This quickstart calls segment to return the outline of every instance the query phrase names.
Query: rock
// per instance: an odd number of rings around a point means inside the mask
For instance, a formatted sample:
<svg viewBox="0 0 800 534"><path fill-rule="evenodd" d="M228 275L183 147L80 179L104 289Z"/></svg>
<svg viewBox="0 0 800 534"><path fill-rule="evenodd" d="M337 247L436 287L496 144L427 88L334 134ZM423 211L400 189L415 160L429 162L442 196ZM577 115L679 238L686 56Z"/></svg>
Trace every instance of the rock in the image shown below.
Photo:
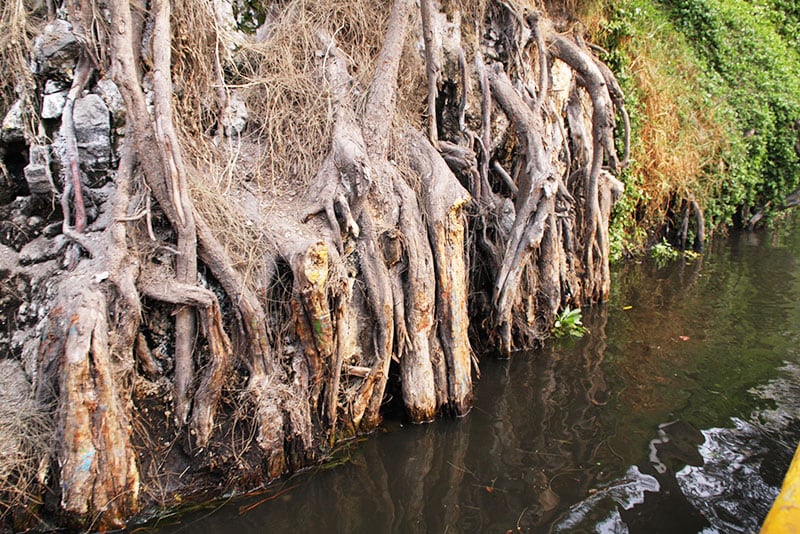
<svg viewBox="0 0 800 534"><path fill-rule="evenodd" d="M39 263L56 258L62 251L67 243L67 238L61 234L51 239L44 236L41 236L33 240L23 247L19 254L19 260L21 264L26 265L35 263Z"/></svg>
<svg viewBox="0 0 800 534"><path fill-rule="evenodd" d="M49 260L44 262L20 267L19 272L22 278L28 281L29 285L17 288L17 292L22 295L29 293L34 294L47 284L53 282L55 274L60 268L60 263L56 260Z"/></svg>
<svg viewBox="0 0 800 534"><path fill-rule="evenodd" d="M240 135L246 127L249 114L244 100L239 93L235 92L230 95L222 119L224 132L227 137L232 137Z"/></svg>
<svg viewBox="0 0 800 534"><path fill-rule="evenodd" d="M73 112L73 120L75 127L75 133L81 161L87 169L108 164L111 156L110 121L109 110L102 98L96 94L88 94L75 101Z"/></svg>
<svg viewBox="0 0 800 534"><path fill-rule="evenodd" d="M29 152L29 163L24 169L24 174L29 190L31 194L46 195L51 195L56 191L52 177L50 166L50 151L48 146L40 145L31 145Z"/></svg>
<svg viewBox="0 0 800 534"><path fill-rule="evenodd" d="M54 237L62 232L62 222L56 222L48 225L42 230L42 234L46 237Z"/></svg>
<svg viewBox="0 0 800 534"><path fill-rule="evenodd" d="M24 213L16 211L12 211L8 219L19 231L24 232L24 228L27 222L27 217Z"/></svg>
<svg viewBox="0 0 800 534"><path fill-rule="evenodd" d="M33 53L34 59L33 72L40 75L57 73L64 75L67 79L71 79L79 49L79 44L72 30L72 26L68 21L57 19L46 25L42 34L35 39Z"/></svg>
<svg viewBox="0 0 800 534"><path fill-rule="evenodd" d="M24 108L22 99L18 99L10 108L3 119L0 131L0 139L6 143L17 142L21 142L25 140Z"/></svg>
<svg viewBox="0 0 800 534"><path fill-rule="evenodd" d="M29 216L27 222L27 227L33 231L37 231L44 226L45 221L42 217L37 215Z"/></svg>
<svg viewBox="0 0 800 534"><path fill-rule="evenodd" d="M40 115L42 119L55 119L60 117L62 113L65 104L68 91L62 91L43 95L41 114Z"/></svg>
<svg viewBox="0 0 800 534"><path fill-rule="evenodd" d="M49 79L44 83L43 94L46 95L61 92L70 89L64 83L58 80Z"/></svg>
<svg viewBox="0 0 800 534"><path fill-rule="evenodd" d="M42 109L40 115L43 119L55 119L61 116L68 92L68 88L58 81L49 79L45 83L43 92Z"/></svg>
<svg viewBox="0 0 800 534"><path fill-rule="evenodd" d="M97 83L93 92L101 97L106 105L108 110L111 114L114 124L117 126L124 124L125 114L125 106L123 98L116 84L111 80L107 78L102 78Z"/></svg>
<svg viewBox="0 0 800 534"><path fill-rule="evenodd" d="M4 279L14 271L18 264L18 253L13 249L0 243L0 279Z"/></svg>

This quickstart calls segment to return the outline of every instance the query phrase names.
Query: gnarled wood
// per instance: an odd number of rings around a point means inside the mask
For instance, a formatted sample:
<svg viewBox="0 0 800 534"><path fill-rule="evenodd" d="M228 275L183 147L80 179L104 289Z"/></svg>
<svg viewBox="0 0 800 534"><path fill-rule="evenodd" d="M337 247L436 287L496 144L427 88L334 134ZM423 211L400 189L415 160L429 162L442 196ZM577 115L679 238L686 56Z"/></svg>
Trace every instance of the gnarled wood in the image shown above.
<svg viewBox="0 0 800 534"><path fill-rule="evenodd" d="M154 105L153 120L157 145L166 174L165 184L177 218L171 221L177 232L177 255L175 259L175 275L178 282L189 284L197 283L197 238L194 223L193 206L188 194L187 174L173 122L171 101L173 92L171 72L170 13L170 0L156 0L154 4L153 55L153 81ZM194 376L193 346L196 335L195 311L189 307L181 307L175 314L175 399L176 419L182 424L187 422L190 410L190 390Z"/></svg>
<svg viewBox="0 0 800 534"><path fill-rule="evenodd" d="M69 313L60 371L59 396L60 427L63 433L59 454L62 487L61 507L80 521L86 521L98 517L97 528L121 528L138 501L139 476L136 464L136 455L130 444L126 406L121 397L109 351L106 299L96 283L92 282L92 273L88 272L77 276L70 281L72 298L55 308L56 313Z"/></svg>
<svg viewBox="0 0 800 534"><path fill-rule="evenodd" d="M164 462L143 462L143 476L177 496L213 475L232 489L244 489L312 462L339 440L378 426L389 392L400 392L407 419L424 423L444 411L461 417L471 408L474 364L469 332L503 355L541 343L561 309L603 299L609 294L608 220L623 186L611 173L626 163L618 162L613 141L614 107L626 123L623 96L611 73L571 34L556 32L544 13L524 12L505 2L476 21L433 0L422 0L418 20L411 0L371 7L388 10L388 25L371 79L359 87L365 65L353 65L349 47L358 42L357 27L320 27L315 35L317 50L301 61L329 105L330 137L306 142L328 144L328 152L305 190L296 185L308 176L265 176L276 153L260 148L268 116L260 116L230 146L257 178L231 179L225 189L231 208L247 216L247 239L224 242L213 210L196 210L189 189L208 190L192 168L208 156L211 173L227 154L219 147L226 90L224 77L236 78L244 92L260 84L241 78L239 69L258 56L247 46L236 52L236 69L219 56L207 65L210 104L188 128L195 139L178 136L176 106L191 91L176 75L205 52L184 63L169 20L181 17L166 0L133 7L130 0L110 0L112 71L127 108L112 220L105 232L75 232L69 199L80 185L67 179L64 194L65 234L83 246L91 257L77 257L75 290L62 280L54 285L60 295L42 329L39 400L57 400L62 409L63 508L83 523L99 514L101 527L118 525L138 507L137 465L130 444L130 431L166 456ZM426 79L413 88L399 88L397 79L411 80L420 59L408 39L424 45ZM266 202L262 177L293 188L291 201ZM303 4L275 4L258 39L264 39L285 9L307 9ZM252 244L247 274L231 257ZM395 117L400 100L404 112L418 108L419 117ZM46 381L62 366L58 388ZM161 418L173 401L176 420ZM160 409L136 413L134 403ZM194 18L186 32L201 30ZM197 343L197 318L203 338Z"/></svg>
<svg viewBox="0 0 800 534"><path fill-rule="evenodd" d="M417 132L407 131L410 164L422 179L422 205L427 215L428 231L433 251L437 285L436 298L436 315L438 322L438 337L445 355L447 380L448 406L455 415L465 415L471 407L472 391L470 348L468 336L469 319L467 312L467 273L464 259L465 249L465 230L462 210L471 199L470 195L458 182L440 155L426 139Z"/></svg>
<svg viewBox="0 0 800 534"><path fill-rule="evenodd" d="M399 227L404 243L404 259L400 261L397 275L404 290L405 309L403 314L406 334L405 347L400 357L401 389L407 414L412 421L421 422L432 420L438 408L432 358L431 337L435 332L435 314L436 282L433 257L417 197L404 180L395 180L395 190L401 203L400 208ZM401 342L398 336L397 343Z"/></svg>
<svg viewBox="0 0 800 534"><path fill-rule="evenodd" d="M555 55L575 70L580 76L592 101L592 147L591 166L587 174L584 189L585 198L584 215L584 261L587 275L584 280L586 295L594 300L604 300L608 295L604 291L607 284L603 281L603 273L597 278L594 274L597 259L600 264L600 272L606 273L608 258L602 251L607 249L607 233L597 232L600 221L599 188L599 178L605 155L611 168L615 171L620 167L613 141L613 112L612 103L605 77L588 51L581 49L577 44L563 36L553 34L548 40L548 44ZM601 249L599 254L595 254L595 241Z"/></svg>
<svg viewBox="0 0 800 534"><path fill-rule="evenodd" d="M557 189L557 183L543 144L541 114L531 110L515 90L505 73L496 67L489 70L489 79L494 97L513 124L524 151L524 166L519 179L515 210L516 214L496 280L493 298L497 323L500 327L504 353L510 353L512 349L511 314L520 278L530 256L539 246L554 207L553 197Z"/></svg>

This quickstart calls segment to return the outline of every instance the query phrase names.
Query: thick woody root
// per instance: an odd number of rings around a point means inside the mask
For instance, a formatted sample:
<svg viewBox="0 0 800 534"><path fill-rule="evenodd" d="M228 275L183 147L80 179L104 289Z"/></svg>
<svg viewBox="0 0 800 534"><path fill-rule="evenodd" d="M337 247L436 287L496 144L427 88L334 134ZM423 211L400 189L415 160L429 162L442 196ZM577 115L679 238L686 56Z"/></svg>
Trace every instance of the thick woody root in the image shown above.
<svg viewBox="0 0 800 534"><path fill-rule="evenodd" d="M512 313L521 277L532 254L539 249L546 231L555 218L555 194L558 189L557 177L545 149L542 137L543 125L540 110L532 111L513 87L506 74L496 67L489 69L489 81L494 97L512 123L518 137L522 142L524 157L523 169L520 175L515 209L516 213L499 270L494 290L494 302L497 324L500 330L501 350L507 354L512 351ZM541 262L552 262L555 257L542 257ZM534 295L538 288L532 288Z"/></svg>
<svg viewBox="0 0 800 534"><path fill-rule="evenodd" d="M287 459L291 467L300 467L312 458L319 439L314 429L334 428L335 424L338 381L333 380L333 373L341 369L341 363L333 363L336 340L334 328L334 319L329 296L331 262L338 257L334 249L329 248L324 241L316 241L301 238L281 244L280 253L290 264L294 279L291 298L292 320L302 351L290 356L290 368L294 377L281 403L287 427L285 442L291 454ZM324 388L334 388L333 394Z"/></svg>
<svg viewBox="0 0 800 534"><path fill-rule="evenodd" d="M373 343L365 348L373 355L362 359L362 367L343 369L348 376L362 376L363 381L350 402L349 423L365 430L378 421L391 356L399 361L404 406L412 421L430 421L440 408L449 406L457 414L468 412L471 396L470 351L467 336L466 294L464 252L464 222L460 213L469 197L427 140L414 134L415 140L426 144L428 150L417 158L437 170L422 177L430 187L421 201L401 177L393 176L394 193L399 201L397 225L382 234L379 242L370 238L375 234L371 211L363 211L361 219L362 232L356 245L360 273L365 282L365 300L374 323ZM351 337L358 327L349 321L347 307L355 305L347 289L330 299L326 292L327 268L325 246L320 242L307 248L301 243L281 255L291 259L295 281L295 324L309 361L312 377L327 368L334 343L338 354L332 364L333 380L339 380L343 360L352 354L357 341ZM335 421L333 400L339 395L337 382L328 393L327 420ZM331 328L329 300L335 300L339 307ZM429 225L424 224L420 203L428 215ZM437 296L438 287L444 287L442 294Z"/></svg>
<svg viewBox="0 0 800 534"><path fill-rule="evenodd" d="M60 469L61 504L70 522L102 529L120 527L139 506L139 476L135 453L131 446L129 412L131 399L129 386L134 368L132 347L139 327L141 306L135 280L138 275L138 262L127 253L125 222L119 222L127 212L133 160L130 145L123 148L117 176L117 185L111 214L114 219L103 233L85 235L85 241L96 254L77 264L74 273L57 283L57 296L44 325L45 334L38 353L37 397L43 405L57 400L61 444L57 452ZM112 327L108 322L109 317L119 322ZM54 391L58 391L58 400L51 398Z"/></svg>
<svg viewBox="0 0 800 534"><path fill-rule="evenodd" d="M366 290L365 293L374 322L373 344L374 360L369 373L353 401L352 416L354 427L366 430L376 427L380 420L380 407L383 401L383 396L387 382L394 341L394 307L391 283L389 273L378 238L372 215L367 207L360 218L363 232L357 243L357 250L361 272Z"/></svg>
<svg viewBox="0 0 800 534"><path fill-rule="evenodd" d="M435 336L435 304L436 282L433 257L429 242L427 229L424 225L416 195L403 179L395 180L395 191L400 202L399 235L402 256L397 259L393 268L393 285L399 285L402 290L396 290L395 309L402 312L394 314L398 323L397 330L405 335L397 337L397 353L400 360L401 389L407 414L412 421L419 422L431 420L436 414L438 409L434 372L432 336ZM405 303L404 310L398 310L397 302L401 297Z"/></svg>
<svg viewBox="0 0 800 534"><path fill-rule="evenodd" d="M284 383L285 377L269 344L266 327L267 318L257 297L246 285L241 275L234 267L224 248L204 221L196 214L200 258L208 267L236 307L238 317L240 345L245 355L244 363L248 368L250 375L247 388L254 402L258 429L256 441L266 457L267 477L278 477L286 467L283 443L284 429L284 413L281 408L282 404L280 384Z"/></svg>
<svg viewBox="0 0 800 534"><path fill-rule="evenodd" d="M81 94L92 72L88 58L83 53L76 66L72 85L65 100L60 131L65 147L62 159L62 168L65 174L63 181L64 187L61 202L64 219L62 226L65 235L77 242L81 241L79 234L85 232L87 220L83 196L83 188L81 180L79 157L73 115L75 101ZM73 198L74 214L69 208L69 195L71 191ZM74 267L75 261L75 251L71 251L70 265Z"/></svg>
<svg viewBox="0 0 800 534"><path fill-rule="evenodd" d="M225 376L230 362L231 344L224 330L218 302L215 294L207 289L197 286L178 282L171 278L160 278L145 273L142 292L150 298L177 305L197 308L200 312L201 327L208 344L209 360L203 371L198 388L193 398L192 418L191 425L198 447L206 447L214 425L214 418L219 401Z"/></svg>
<svg viewBox="0 0 800 534"><path fill-rule="evenodd" d="M58 407L62 437L58 453L61 481L61 507L76 523L85 524L96 518L95 529L120 528L138 505L139 479L135 453L130 442L130 428L127 418L128 394L119 378L119 364L112 360L110 350L107 300L96 279L94 270L79 268L79 272L63 285L60 299L53 308L48 322L50 329L67 332L63 343L42 346L39 362L59 361Z"/></svg>
<svg viewBox="0 0 800 534"><path fill-rule="evenodd" d="M323 79L330 89L334 121L330 153L314 179L319 192L319 204L310 210L303 221L322 211L331 230L332 238L339 252L345 253L343 239L356 239L355 247L375 330L374 343L369 352L374 352L374 363L351 403L350 421L357 429L367 413L366 427L376 424L378 416L375 397L379 408L388 374L394 334L392 292L388 270L384 262L370 207L365 205L375 175L360 125L356 118L351 87L355 84L349 73L346 59L329 36L318 34L325 60L323 64ZM298 330L313 367L320 358L308 320L314 321L317 314L315 307L328 297L314 297L319 303L307 301L302 312L296 308L295 317L306 317L306 324L296 320ZM301 288L307 283L303 267L295 259L292 263L296 279ZM336 410L329 406L327 410L329 420L336 420ZM330 402L339 395L334 390L327 395ZM338 218L343 217L344 234ZM339 346L348 345L344 340L339 340ZM334 368L341 369L341 363L337 362Z"/></svg>
<svg viewBox="0 0 800 534"><path fill-rule="evenodd" d="M604 300L608 296L606 275L608 271L608 235L601 217L600 203L601 173L603 164L606 158L611 169L616 173L620 166L614 146L613 133L613 105L604 74L589 51L583 49L574 42L561 35L549 34L548 44L555 55L575 70L591 99L592 107L592 142L589 169L585 176L584 192L585 198L583 221L585 227L583 236L584 246L583 260L586 270L584 294L593 301Z"/></svg>
<svg viewBox="0 0 800 534"><path fill-rule="evenodd" d="M538 56L529 62L538 72L537 84L528 83L525 46L509 52L508 65L497 63L486 67L479 56L473 61L480 91L481 133L470 138L478 141L480 162L470 165L471 148L438 140L440 149L449 166L468 184L480 207L474 227L476 247L485 254L483 272L493 278L492 298L494 332L499 338L499 350L506 354L546 337L552 318L563 305L581 305L607 298L610 279L609 269L608 223L611 207L621 193L622 184L603 168L606 164L614 173L627 164L629 126L622 93L612 73L583 46L580 39L557 33L532 12L521 17L505 4L512 17L507 31L512 43L529 29ZM512 151L493 145L492 129L499 124L491 118L491 101L496 102L512 126L515 144ZM618 161L613 138L614 108L620 113L626 134L624 161ZM458 132L448 132L451 138L463 135ZM568 91L564 81L573 80ZM507 205L514 200L510 216ZM514 82L505 71L514 72Z"/></svg>
<svg viewBox="0 0 800 534"><path fill-rule="evenodd" d="M412 167L419 175L422 181L422 205L427 216L428 234L432 249L436 278L436 318L438 322L438 337L445 356L445 375L447 382L447 406L456 415L465 415L471 407L472 391L470 348L468 336L469 320L467 312L467 273L465 259L465 226L462 210L471 199L469 193L461 186L440 155L427 140L417 132L409 131L407 135L409 158ZM437 382L437 389L442 388Z"/></svg>
<svg viewBox="0 0 800 534"><path fill-rule="evenodd" d="M310 399L311 409L316 411L323 382L328 378L324 372L329 367L334 348L334 336L331 313L326 284L328 280L329 257L327 248L323 242L317 242L310 246L290 260L294 277L294 293L292 303L294 318L298 336L303 345L311 384Z"/></svg>
<svg viewBox="0 0 800 534"><path fill-rule="evenodd" d="M176 284L195 284L196 261L190 261L197 252L237 308L246 363L250 371L249 390L256 406L256 418L259 424L257 442L267 458L267 473L272 477L279 475L285 468L283 449L283 414L280 408L281 402L276 385L283 382L283 376L268 345L265 314L257 298L245 284L224 247L194 210L186 183L186 173L172 124L169 81L169 42L157 57L160 73L154 73L157 105L155 117L150 114L137 72L132 37L135 32L130 4L125 0L116 0L110 4L114 27L119 29L112 33L112 44L115 50L114 76L126 105L133 140L139 149L138 156L147 184L178 235L179 259L176 263ZM176 406L180 419L188 414L188 396L183 393L191 382L191 354L182 350L175 358L182 362L176 382L182 384L176 388ZM187 319L176 321L176 349L190 330L192 309L178 312ZM156 23L165 29L159 38L169 38L169 7L166 2L160 2L156 11ZM205 416L200 415L194 419L202 437L206 431ZM226 342L221 339L209 339L209 346L224 349ZM213 336L223 330L213 325L208 325L204 332ZM211 380L214 385L208 397L210 401L216 400L216 380Z"/></svg>
<svg viewBox="0 0 800 534"><path fill-rule="evenodd" d="M64 438L59 454L63 510L79 525L96 519L95 528L119 527L138 508L139 484L136 457L130 443L130 425L127 419L131 403L130 383L134 369L134 346L138 337L139 314L141 309L136 281L139 277L139 263L128 255L124 219L128 202L132 163L130 147L126 145L119 168L113 215L116 220L101 234L87 235L97 253L93 258L79 263L74 275L59 284L58 297L47 323L48 341L40 346L40 391L50 390L46 379L54 374L49 363L58 362L58 380L60 425ZM201 310L202 327L208 341L210 356L195 395L192 429L200 446L204 446L210 436L231 349L225 333L215 295L208 290L193 285L181 284L170 278L159 281L147 273L141 277L150 281L142 290L147 296L175 304L194 306ZM112 317L119 323L112 329L107 317ZM145 341L136 354L141 355L147 351Z"/></svg>
<svg viewBox="0 0 800 534"><path fill-rule="evenodd" d="M395 2L385 42L367 98L364 120L358 122L353 111L352 84L345 61L330 38L320 37L325 46L324 77L330 88L334 122L331 152L316 177L322 201L310 213L324 212L337 249L343 253L351 249L342 241L354 239L358 270L364 282L363 302L369 311L373 343L361 345L360 367L341 366L348 353L338 355L333 363L335 387L328 393L328 421L336 419L333 399L338 396L339 372L363 379L347 402L349 422L356 428L369 429L378 422L392 356L399 362L403 400L408 416L415 421L430 420L439 408L450 405L457 414L467 413L471 398L470 350L467 335L465 264L463 259L464 227L459 210L469 197L427 140L426 164L438 166L436 174L423 179L433 185L443 175L445 180L420 199L386 160L389 121L394 104L398 63L410 6L408 1ZM337 353L357 345L348 318L347 306L356 304L350 292L344 290L335 299L340 310L335 313ZM319 309L311 299L298 300L295 316L307 320L297 328L308 353L318 357L310 321L318 315ZM398 210L388 210L368 193L375 186L399 199ZM303 271L293 267L296 279L303 280ZM428 216L429 225L423 224L421 205ZM356 216L357 226L348 220ZM461 192L452 194L455 186Z"/></svg>
<svg viewBox="0 0 800 534"><path fill-rule="evenodd" d="M374 362L368 375L353 402L353 421L356 427L373 428L380 420L380 410L384 396L395 338L394 301L389 270L384 257L377 228L378 223L384 224L382 209L369 199L369 194L355 198L357 205L363 200L366 204L362 212L356 204L355 213L362 232L358 239L356 248L369 306L374 320ZM383 180L388 190L392 189L393 174L387 161L388 153L389 132L396 104L398 72L412 5L411 0L396 0L392 7L384 40L376 62L377 66L368 90L363 119L359 124L357 148L364 146L372 168L371 175Z"/></svg>
<svg viewBox="0 0 800 534"><path fill-rule="evenodd" d="M378 423L392 356L400 362L405 406L412 421L430 420L438 409L430 344L433 322L433 288L435 284L431 255L417 200L411 189L386 161L388 130L394 106L398 67L407 25L410 2L403 0L395 3L390 16L389 29L378 60L378 67L370 87L363 121L356 121L350 88L353 83L343 57L329 38L322 36L326 57L324 76L331 89L334 123L331 153L316 178L322 192L321 207L312 211L324 211L338 249L343 252L341 228L337 219L337 212L343 217L347 231L344 236L357 238L355 249L374 331L372 346L366 348L374 355L364 361L363 381L350 402L350 420L355 427L367 429ZM380 180L382 189L396 194L400 201L399 220L386 220L387 213L368 198L373 180ZM313 305L305 305L306 315L314 315ZM389 231L378 233L377 224L390 227ZM329 394L329 400L339 394L335 391ZM337 314L337 320L344 320L344 314ZM329 415L334 413L333 406L328 406ZM352 217L358 218L358 225L352 223ZM349 345L345 340L340 340L341 346ZM341 333L350 331L343 325ZM341 370L339 361L333 367Z"/></svg>
<svg viewBox="0 0 800 534"><path fill-rule="evenodd" d="M361 367L343 367L342 361L350 357L359 343L354 336L360 327L352 322L352 286L345 281L328 280L328 253L323 241L307 246L300 242L282 251L283 256L290 259L295 280L294 318L298 336L303 345L311 373L312 384L321 379L329 386L326 410L328 422L335 423L340 373L364 379L349 402L348 424L364 430L378 423L391 357L399 362L403 400L409 418L414 421L428 421L442 408L448 408L458 415L469 411L472 395L470 349L467 336L468 322L466 303L466 266L464 260L464 221L460 211L470 198L427 140L416 132L408 136L424 148L409 148L421 172L424 193L420 199L401 177L385 172L377 175L384 179L390 176L399 205L396 226L382 233L378 242L371 209L367 208L361 213L361 233L356 244L359 271L364 281L364 302L372 318L373 342L362 346ZM423 222L421 207L426 211L428 224ZM312 405L319 392L311 389ZM330 304L336 301L332 322ZM322 374L330 367L332 377Z"/></svg>
<svg viewBox="0 0 800 534"><path fill-rule="evenodd" d="M178 254L175 259L175 278L181 284L195 284L197 277L197 240L192 203L188 194L187 170L184 165L179 143L172 117L171 39L170 16L170 1L159 0L154 3L153 56L153 86L154 100L153 123L157 142L153 148L158 149L163 168L166 173L164 184L170 195L177 219L170 220L177 232L177 246ZM189 396L194 374L193 346L197 328L195 313L191 308L182 307L175 313L175 399L176 417L180 425L188 420L191 400ZM217 340L209 340L211 344L217 344ZM150 176L150 180L158 178Z"/></svg>

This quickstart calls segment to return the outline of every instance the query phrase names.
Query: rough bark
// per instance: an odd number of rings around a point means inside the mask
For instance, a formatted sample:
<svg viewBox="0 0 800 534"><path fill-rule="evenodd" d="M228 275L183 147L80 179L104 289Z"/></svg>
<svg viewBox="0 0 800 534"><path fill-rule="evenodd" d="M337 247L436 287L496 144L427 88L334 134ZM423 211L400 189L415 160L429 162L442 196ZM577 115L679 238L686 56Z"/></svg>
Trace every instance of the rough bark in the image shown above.
<svg viewBox="0 0 800 534"><path fill-rule="evenodd" d="M177 232L177 254L175 260L175 276L177 281L184 284L195 284L197 277L197 240L192 203L189 198L187 177L179 142L173 123L172 102L173 87L171 73L171 35L170 22L171 10L169 0L158 0L153 4L154 20L152 48L153 54L153 86L154 100L153 121L157 144L151 147L158 150L167 174L164 185L170 194L176 217L172 222ZM196 334L195 312L191 307L181 306L175 314L175 397L176 417L181 425L187 422L190 410L190 391L194 375L193 345ZM212 340L212 344L224 344L223 341ZM214 334L213 330L206 333Z"/></svg>
<svg viewBox="0 0 800 534"><path fill-rule="evenodd" d="M465 415L471 407L472 391L470 348L468 333L466 266L464 261L465 245L465 228L462 209L470 200L469 194L459 183L443 159L425 139L417 133L409 132L409 156L411 165L422 179L423 205L428 217L428 232L435 264L437 288L436 298L439 341L444 352L446 364L446 386L448 407L457 415Z"/></svg>
<svg viewBox="0 0 800 534"><path fill-rule="evenodd" d="M138 293L131 283L139 266L128 254L124 222L116 222L116 218L127 211L133 151L123 148L124 153L118 173L115 203L112 213L114 220L105 232L86 237L97 254L79 264L72 276L60 281L55 290L56 300L46 320L47 343L40 344L38 357L40 382L36 385L40 391L57 391L60 441L57 453L60 466L61 507L70 520L79 524L92 519L96 528L120 528L139 506L140 481L136 453L131 444L130 380L133 369L132 337L138 325L140 306ZM110 329L109 316L122 322L118 328ZM57 374L49 365L56 361Z"/></svg>

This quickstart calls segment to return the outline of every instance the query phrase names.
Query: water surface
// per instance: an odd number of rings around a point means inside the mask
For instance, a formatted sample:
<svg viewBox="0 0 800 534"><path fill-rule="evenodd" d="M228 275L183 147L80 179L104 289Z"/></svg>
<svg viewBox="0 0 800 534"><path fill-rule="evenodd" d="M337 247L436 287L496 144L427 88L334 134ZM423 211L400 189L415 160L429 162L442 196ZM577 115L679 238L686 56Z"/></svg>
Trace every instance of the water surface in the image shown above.
<svg viewBox="0 0 800 534"><path fill-rule="evenodd" d="M384 430L345 449L336 466L318 468L269 487L264 493L161 522L160 532L196 531L244 534L250 532L647 532L750 532L757 530L778 490L800 434L800 358L796 349L800 335L800 233L786 230L721 238L701 260L659 268L646 263L622 267L615 272L610 303L585 311L584 320L592 334L538 351L518 355L510 361L483 360L472 412L467 417L420 426L389 422Z"/></svg>

